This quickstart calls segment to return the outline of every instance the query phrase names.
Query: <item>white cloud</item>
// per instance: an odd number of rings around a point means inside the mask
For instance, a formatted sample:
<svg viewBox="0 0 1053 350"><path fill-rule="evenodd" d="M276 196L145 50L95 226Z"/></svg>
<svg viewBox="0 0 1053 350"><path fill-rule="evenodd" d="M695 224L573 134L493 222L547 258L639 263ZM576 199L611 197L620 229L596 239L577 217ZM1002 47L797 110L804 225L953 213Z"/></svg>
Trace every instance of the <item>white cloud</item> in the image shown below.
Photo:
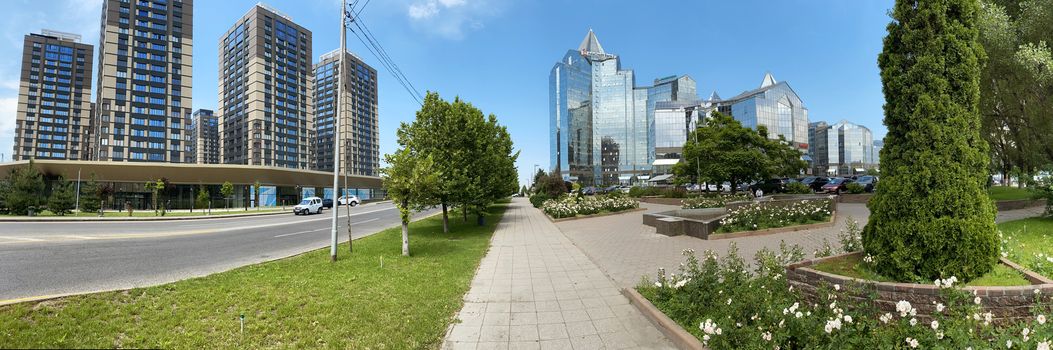
<svg viewBox="0 0 1053 350"><path fill-rule="evenodd" d="M500 14L503 10L505 0L414 0L407 8L407 14L416 29L450 39L457 40L463 38L466 32L479 30L485 27L485 21Z"/></svg>

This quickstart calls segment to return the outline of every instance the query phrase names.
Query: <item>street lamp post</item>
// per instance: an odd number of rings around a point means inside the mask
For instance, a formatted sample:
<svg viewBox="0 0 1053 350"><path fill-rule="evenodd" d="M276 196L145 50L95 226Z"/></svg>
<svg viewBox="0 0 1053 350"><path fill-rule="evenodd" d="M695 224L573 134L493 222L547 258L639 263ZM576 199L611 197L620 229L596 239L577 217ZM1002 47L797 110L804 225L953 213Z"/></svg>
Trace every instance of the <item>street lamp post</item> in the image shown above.
<svg viewBox="0 0 1053 350"><path fill-rule="evenodd" d="M334 101L336 108L336 112L334 116L334 127L333 144L334 152L333 159L334 163L333 178L333 191L334 199L338 199L339 187L340 151L341 145L339 141L342 118L341 98L344 90L343 81L343 72L345 68L344 59L344 52L346 52L346 41L347 21L346 23L347 0L343 0L340 12L340 47L337 78L337 91ZM331 223L331 261L335 262L337 258L338 227L338 214L340 205L334 202Z"/></svg>

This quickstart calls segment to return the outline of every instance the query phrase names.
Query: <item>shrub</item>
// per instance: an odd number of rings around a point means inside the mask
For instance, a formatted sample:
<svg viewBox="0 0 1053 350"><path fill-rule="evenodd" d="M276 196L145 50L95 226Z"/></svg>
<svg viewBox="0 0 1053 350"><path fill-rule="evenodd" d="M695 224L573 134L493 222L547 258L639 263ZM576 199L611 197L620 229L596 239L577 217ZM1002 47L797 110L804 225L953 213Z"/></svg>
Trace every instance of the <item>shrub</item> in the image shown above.
<svg viewBox="0 0 1053 350"><path fill-rule="evenodd" d="M979 91L983 49L977 41L979 2L974 0L951 0L940 2L899 1L894 4L883 51L878 60L886 102L884 107L885 121L888 131L880 157L884 179L868 205L872 213L863 233L865 250L875 257L877 273L901 281L928 281L955 275L965 283L989 272L997 262L999 254L993 203L988 198L984 186L988 179L990 158L989 147L980 134Z"/></svg>
<svg viewBox="0 0 1053 350"><path fill-rule="evenodd" d="M630 197L637 198L647 196L656 196L662 194L660 189L656 187L647 187L635 186L630 189L629 194Z"/></svg>
<svg viewBox="0 0 1053 350"><path fill-rule="evenodd" d="M940 281L940 292L946 304L921 306L905 301L898 302L899 312L883 313L876 309L872 291L860 285L820 285L818 300L804 298L800 292L787 284L784 265L803 260L802 248L783 243L777 251L763 249L754 256L754 268L751 272L733 244L727 254L719 258L710 251L703 253L700 260L691 249L683 251L686 260L676 272L668 273L661 269L655 279L642 281L637 290L660 310L711 349L900 349L904 348L979 349L1005 349L1009 343L1012 349L1047 349L1053 336L1053 322L1049 322L1051 295L1033 294L1036 305L1033 311L1043 316L1035 320L1022 320L996 325L990 322L991 315L974 304L972 295L956 288L951 277ZM918 320L916 307L931 308L932 319Z"/></svg>
<svg viewBox="0 0 1053 350"><path fill-rule="evenodd" d="M603 212L615 212L639 208L639 204L635 199L616 196L582 196L572 195L553 200L548 200L543 203L541 208L545 213L553 218L566 218L581 215L588 215L597 214Z"/></svg>
<svg viewBox="0 0 1053 350"><path fill-rule="evenodd" d="M1046 204L1044 216L1053 216L1053 176L1045 176L1035 182L1029 189L1036 199L1042 199L1046 200Z"/></svg>
<svg viewBox="0 0 1053 350"><path fill-rule="evenodd" d="M803 183L799 182L792 182L787 184L785 188L785 193L792 194L810 194L814 193L811 188L807 185Z"/></svg>
<svg viewBox="0 0 1053 350"><path fill-rule="evenodd" d="M546 193L540 192L542 193L536 193L530 196L529 200L535 208L540 208L544 202L551 199Z"/></svg>
<svg viewBox="0 0 1053 350"><path fill-rule="evenodd" d="M544 193L550 198L556 198L567 193L567 187L561 176L557 172L553 172L548 175L541 177L539 182L535 184L537 189L536 193Z"/></svg>
<svg viewBox="0 0 1053 350"><path fill-rule="evenodd" d="M101 200L99 194L99 185L96 181L93 173L87 182L83 183L80 189L80 208L77 208L82 212L92 213L100 211Z"/></svg>
<svg viewBox="0 0 1053 350"><path fill-rule="evenodd" d="M846 189L846 193L847 192L851 194L861 194L865 192L865 188L864 186L860 184L855 182L852 182L845 185Z"/></svg>
<svg viewBox="0 0 1053 350"><path fill-rule="evenodd" d="M774 205L770 203L754 203L734 209L729 209L727 216L720 220L721 225L718 231L722 233L757 230L826 221L832 216L827 202L822 200L803 200L793 202L786 205Z"/></svg>
<svg viewBox="0 0 1053 350"><path fill-rule="evenodd" d="M662 196L666 198L687 198L687 193L686 189L679 187L672 187L666 189L662 191Z"/></svg>

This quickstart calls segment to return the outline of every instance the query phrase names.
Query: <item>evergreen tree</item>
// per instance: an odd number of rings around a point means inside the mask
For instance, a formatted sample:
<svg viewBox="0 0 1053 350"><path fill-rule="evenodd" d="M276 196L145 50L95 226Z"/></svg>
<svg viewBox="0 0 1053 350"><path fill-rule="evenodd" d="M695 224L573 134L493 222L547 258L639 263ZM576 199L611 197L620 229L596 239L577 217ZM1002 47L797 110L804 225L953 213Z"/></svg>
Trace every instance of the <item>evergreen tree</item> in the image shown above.
<svg viewBox="0 0 1053 350"><path fill-rule="evenodd" d="M59 177L57 181L53 184L51 194L48 199L47 204L47 208L54 214L61 216L71 213L75 205L75 191L71 183Z"/></svg>
<svg viewBox="0 0 1053 350"><path fill-rule="evenodd" d="M79 210L82 212L94 213L99 211L101 203L101 200L99 194L99 186L95 174L91 174L88 181L82 184L80 191L80 206Z"/></svg>
<svg viewBox="0 0 1053 350"><path fill-rule="evenodd" d="M878 59L886 102L884 123L889 129L881 153L883 180L869 204L871 215L863 233L864 248L874 259L877 272L900 281L931 281L936 278L955 276L966 281L974 279L990 271L998 259L999 246L996 233L994 207L984 191L990 159L987 144L980 134L980 116L978 110L980 96L979 77L985 54L978 41L978 17L980 6L976 0L916 1L898 0L891 13L893 20L888 26L883 50Z"/></svg>
<svg viewBox="0 0 1053 350"><path fill-rule="evenodd" d="M42 174L35 167L34 163L31 159L30 162L24 167L17 168L12 170L9 176L10 189L7 193L5 199L6 204L12 214L19 215L27 215L30 208L35 208L43 205L45 185Z"/></svg>

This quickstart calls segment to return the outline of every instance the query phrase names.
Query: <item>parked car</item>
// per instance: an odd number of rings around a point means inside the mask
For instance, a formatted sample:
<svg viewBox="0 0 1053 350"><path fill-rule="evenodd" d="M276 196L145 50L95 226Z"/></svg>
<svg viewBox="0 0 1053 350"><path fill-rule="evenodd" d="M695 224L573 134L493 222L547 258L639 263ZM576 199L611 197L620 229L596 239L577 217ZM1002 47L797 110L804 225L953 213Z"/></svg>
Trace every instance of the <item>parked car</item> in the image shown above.
<svg viewBox="0 0 1053 350"><path fill-rule="evenodd" d="M339 205L349 205L353 207L358 205L361 203L360 199L356 196L354 195L350 195L352 196L342 196L338 198L338 201Z"/></svg>
<svg viewBox="0 0 1053 350"><path fill-rule="evenodd" d="M828 183L821 187L821 192L827 193L831 193L840 194L846 191L846 185L855 181L845 178L831 178Z"/></svg>
<svg viewBox="0 0 1053 350"><path fill-rule="evenodd" d="M318 197L309 197L303 199L299 204L293 207L293 211L295 215L299 215L303 214L308 215L312 213L321 214L323 209L323 200Z"/></svg>
<svg viewBox="0 0 1053 350"><path fill-rule="evenodd" d="M619 186L614 185L616 186L611 186L603 189L602 192L602 193L606 194L618 191L619 187Z"/></svg>
<svg viewBox="0 0 1053 350"><path fill-rule="evenodd" d="M322 205L324 208L331 209L333 206L333 200L328 198L322 200Z"/></svg>
<svg viewBox="0 0 1053 350"><path fill-rule="evenodd" d="M879 181L879 178L876 176L872 176L868 175L866 176L860 176L856 182L863 186L864 186L865 192L871 193L874 191L875 187Z"/></svg>
<svg viewBox="0 0 1053 350"><path fill-rule="evenodd" d="M826 185L829 181L831 179L827 177L815 176L810 176L812 177L807 177L801 181L803 183L807 185L811 188L813 192L818 192L822 191L822 186Z"/></svg>
<svg viewBox="0 0 1053 350"><path fill-rule="evenodd" d="M749 187L750 192L755 193L759 190L766 194L782 193L785 192L785 186L787 182L783 179L775 178L760 182L759 182Z"/></svg>
<svg viewBox="0 0 1053 350"><path fill-rule="evenodd" d="M596 193L596 188L591 186L589 186L582 189L581 192L584 195L595 195Z"/></svg>
<svg viewBox="0 0 1053 350"><path fill-rule="evenodd" d="M629 193L632 187L630 186L621 186L617 189L621 192L627 194Z"/></svg>

